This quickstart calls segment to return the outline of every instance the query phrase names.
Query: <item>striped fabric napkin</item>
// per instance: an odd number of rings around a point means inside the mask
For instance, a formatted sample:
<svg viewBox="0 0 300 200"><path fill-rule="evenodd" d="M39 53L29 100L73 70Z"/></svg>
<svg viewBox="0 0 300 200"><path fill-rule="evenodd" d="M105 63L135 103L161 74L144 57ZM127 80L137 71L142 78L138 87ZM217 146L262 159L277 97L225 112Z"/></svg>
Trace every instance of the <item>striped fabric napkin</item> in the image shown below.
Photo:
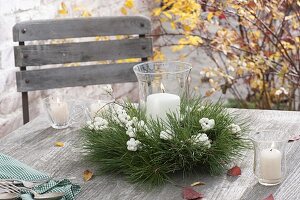
<svg viewBox="0 0 300 200"><path fill-rule="evenodd" d="M13 179L29 181L34 181L45 180L50 179L50 176L38 171L11 157L0 153L0 179ZM74 200L76 195L80 192L80 186L72 183L66 179L58 181L52 179L48 182L32 188L36 192L41 194L51 192L64 192L65 194L63 200ZM32 194L22 194L21 196L22 200L33 200Z"/></svg>

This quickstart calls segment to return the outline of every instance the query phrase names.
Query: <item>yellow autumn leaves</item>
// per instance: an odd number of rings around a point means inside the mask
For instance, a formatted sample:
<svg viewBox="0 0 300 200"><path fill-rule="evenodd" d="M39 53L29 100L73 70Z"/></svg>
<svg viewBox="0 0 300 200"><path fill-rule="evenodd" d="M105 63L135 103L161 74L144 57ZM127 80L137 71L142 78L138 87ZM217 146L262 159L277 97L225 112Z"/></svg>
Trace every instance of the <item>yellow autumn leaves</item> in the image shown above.
<svg viewBox="0 0 300 200"><path fill-rule="evenodd" d="M61 15L67 15L71 12L70 11L74 12L78 12L79 13L81 17L90 17L92 16L91 12L90 12L83 6L78 6L78 5L71 7L67 8L69 7L63 2L61 2L60 7L58 11L58 14Z"/></svg>
<svg viewBox="0 0 300 200"><path fill-rule="evenodd" d="M155 2L160 3L161 6L158 6L152 10L152 15L159 18L162 23L169 23L171 28L175 30L180 26L185 31L182 37L178 40L177 45L173 45L171 49L175 52L182 50L186 46L196 46L196 47L200 46L203 42L202 38L197 35L191 35L190 32L196 28L198 23L201 10L201 6L196 1L192 0L164 0ZM161 58L165 56L160 56ZM161 52L158 54L161 55ZM156 56L153 57L156 59Z"/></svg>
<svg viewBox="0 0 300 200"><path fill-rule="evenodd" d="M178 25L183 27L184 31L189 32L193 30L197 27L198 22L201 11L201 6L194 0L162 0L160 6L157 7L152 10L152 15L155 17L159 17L161 22L169 22L172 29L176 29Z"/></svg>
<svg viewBox="0 0 300 200"><path fill-rule="evenodd" d="M173 46L172 49L174 52L177 51L181 50L182 49L186 46L190 45L198 47L199 46L203 43L203 41L201 37L197 36L185 35L187 36L183 36L185 37L179 39L178 41L178 45Z"/></svg>
<svg viewBox="0 0 300 200"><path fill-rule="evenodd" d="M85 182L89 181L91 178L92 180L93 174L94 176L93 172L87 169L87 170L84 171L82 177ZM58 141L54 143L55 148L56 147L60 147L61 148L65 146L64 142Z"/></svg>
<svg viewBox="0 0 300 200"><path fill-rule="evenodd" d="M186 0L156 0L147 2L138 0L125 0L120 8L120 12L124 15L137 14L140 7L146 8L140 5L148 6L153 23L155 39L159 38L154 49L154 53L153 60L163 60L167 58L161 50L162 47L170 47L173 52L177 52L178 59L185 59L189 54L185 52L190 52L200 47L205 47L206 51L210 53L209 56L213 65L202 68L202 76L208 75L206 78L211 87L206 94L210 95L216 91L221 90L237 83L243 83L249 93L260 101L263 95L267 96L269 102L278 101L278 96L272 99L277 91L282 87L289 91L290 97L283 93L280 97L282 101L286 101L293 96L291 92L295 91L297 79L296 75L298 76L294 67L299 65L299 55L300 38L299 34L300 24L299 18L300 14L300 3L293 1L256 1L252 0L246 1L237 1L230 0L218 2L210 0L206 1ZM75 10L83 16L91 16L91 13L82 7L74 8L62 3L58 12L62 15L66 15ZM162 40L160 39L169 36L172 38L168 40ZM290 10L285 10L291 5ZM162 41L166 41L166 43L159 43ZM239 98L239 94L235 97Z"/></svg>
<svg viewBox="0 0 300 200"><path fill-rule="evenodd" d="M54 146L59 147L64 147L64 143L59 141L58 141L56 142L55 142Z"/></svg>
<svg viewBox="0 0 300 200"><path fill-rule="evenodd" d="M128 14L128 10L132 9L134 6L134 1L132 0L127 0L123 3L125 4L120 8L120 11L123 15L127 15Z"/></svg>
<svg viewBox="0 0 300 200"><path fill-rule="evenodd" d="M69 13L66 5L64 2L63 3L62 1L60 6L62 7L58 10L58 14L63 15L65 15Z"/></svg>

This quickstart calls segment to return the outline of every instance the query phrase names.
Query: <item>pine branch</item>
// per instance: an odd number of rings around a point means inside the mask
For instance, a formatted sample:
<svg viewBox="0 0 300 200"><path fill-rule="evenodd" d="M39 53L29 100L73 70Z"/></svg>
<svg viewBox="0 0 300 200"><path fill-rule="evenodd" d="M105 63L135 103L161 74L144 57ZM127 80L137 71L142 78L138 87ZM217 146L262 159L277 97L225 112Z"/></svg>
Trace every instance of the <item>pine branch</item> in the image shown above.
<svg viewBox="0 0 300 200"><path fill-rule="evenodd" d="M180 110L180 117L175 113L168 113L168 121L164 122L158 119L149 118L144 110L138 109L135 104L130 103L126 103L123 107L132 120L135 116L139 121L143 120L146 126L140 127L135 125L136 130L136 135L135 139L141 141L141 146L135 151L128 151L126 143L130 138L126 133L127 128L125 123L120 123L116 118L116 112L111 109L105 113L101 113L101 117L108 121L109 127L99 130L86 126L81 130L84 142L83 147L86 153L86 158L95 164L101 173L123 174L127 180L133 183L141 183L146 186L154 186L163 184L171 180L172 176L175 172L190 172L200 167L203 172L207 172L211 174L219 174L224 173L229 163L233 160L241 157L241 152L249 147L249 144L243 135L248 129L246 121L228 113L221 103L212 104L214 103L203 102L200 98L182 99ZM199 123L200 118L215 119L215 124L211 130L204 131ZM199 134L206 134L211 141L210 149L201 143L196 143L194 138ZM173 139L167 140L161 139L160 132L168 129L174 133ZM242 130L240 133L233 133L229 127L232 123L239 124Z"/></svg>

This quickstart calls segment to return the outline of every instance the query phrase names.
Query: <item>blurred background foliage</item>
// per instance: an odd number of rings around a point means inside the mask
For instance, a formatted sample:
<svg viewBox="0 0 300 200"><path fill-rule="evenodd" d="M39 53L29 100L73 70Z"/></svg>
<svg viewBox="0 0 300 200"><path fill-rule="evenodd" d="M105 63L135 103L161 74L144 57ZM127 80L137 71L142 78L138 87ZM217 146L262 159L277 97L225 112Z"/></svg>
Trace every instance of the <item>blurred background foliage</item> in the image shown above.
<svg viewBox="0 0 300 200"><path fill-rule="evenodd" d="M200 73L202 81L208 83L212 87L205 92L207 97L218 91L232 94L233 98L229 100L228 104L235 107L269 109L300 110L300 92L299 88L300 76L300 0L272 0L268 1L250 0L214 0L157 0L143 2L149 8L154 26L153 31L153 38L160 41L156 46L156 51L154 59L162 60L167 58L159 49L163 47L168 47L174 52L183 52L178 59L183 59L200 47L212 61L212 66L203 66ZM132 9L138 0L126 0L121 10L122 14L126 14Z"/></svg>
<svg viewBox="0 0 300 200"><path fill-rule="evenodd" d="M267 1L257 0L151 0L125 0L120 12L124 15L133 15L140 14L150 16L153 24L152 36L154 40L154 52L153 60L165 60L171 58L160 49L167 48L177 56L176 60L186 60L190 54L201 49L202 54L206 54L211 64L206 66L201 66L199 71L201 83L200 87L205 83L211 86L205 90L205 96L209 97L220 90L224 94L230 94L227 105L231 107L267 109L300 110L300 0L273 0ZM71 9L83 17L89 17L93 14L83 8L75 7ZM63 2L58 12L62 15L67 15L70 9ZM97 37L96 40L105 40L105 37ZM122 60L121 62L131 62L135 60Z"/></svg>

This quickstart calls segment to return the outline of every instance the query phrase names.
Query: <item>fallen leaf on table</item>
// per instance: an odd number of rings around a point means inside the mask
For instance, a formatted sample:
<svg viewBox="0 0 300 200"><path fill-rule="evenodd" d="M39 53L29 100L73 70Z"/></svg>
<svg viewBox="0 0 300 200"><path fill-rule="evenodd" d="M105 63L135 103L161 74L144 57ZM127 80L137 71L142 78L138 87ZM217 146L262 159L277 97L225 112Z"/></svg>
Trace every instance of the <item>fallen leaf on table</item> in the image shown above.
<svg viewBox="0 0 300 200"><path fill-rule="evenodd" d="M267 198L263 199L266 200L275 200L272 194L270 194Z"/></svg>
<svg viewBox="0 0 300 200"><path fill-rule="evenodd" d="M203 198L204 197L203 194L200 193L196 191L191 187L183 187L182 192L182 197L186 200L199 200Z"/></svg>
<svg viewBox="0 0 300 200"><path fill-rule="evenodd" d="M236 166L234 166L234 167L230 169L227 171L227 175L232 176L237 176L241 175L241 171L240 167Z"/></svg>
<svg viewBox="0 0 300 200"><path fill-rule="evenodd" d="M198 181L193 183L189 186L195 187L193 186L198 186L205 185L205 183L200 181Z"/></svg>
<svg viewBox="0 0 300 200"><path fill-rule="evenodd" d="M293 142L299 140L300 140L300 135L296 135L298 136L293 136L287 141L289 142Z"/></svg>
<svg viewBox="0 0 300 200"><path fill-rule="evenodd" d="M85 182L90 180L92 178L93 174L94 173L89 170L85 170L83 174L83 179Z"/></svg>
<svg viewBox="0 0 300 200"><path fill-rule="evenodd" d="M62 142L55 142L55 146L58 147L64 147L64 143Z"/></svg>

